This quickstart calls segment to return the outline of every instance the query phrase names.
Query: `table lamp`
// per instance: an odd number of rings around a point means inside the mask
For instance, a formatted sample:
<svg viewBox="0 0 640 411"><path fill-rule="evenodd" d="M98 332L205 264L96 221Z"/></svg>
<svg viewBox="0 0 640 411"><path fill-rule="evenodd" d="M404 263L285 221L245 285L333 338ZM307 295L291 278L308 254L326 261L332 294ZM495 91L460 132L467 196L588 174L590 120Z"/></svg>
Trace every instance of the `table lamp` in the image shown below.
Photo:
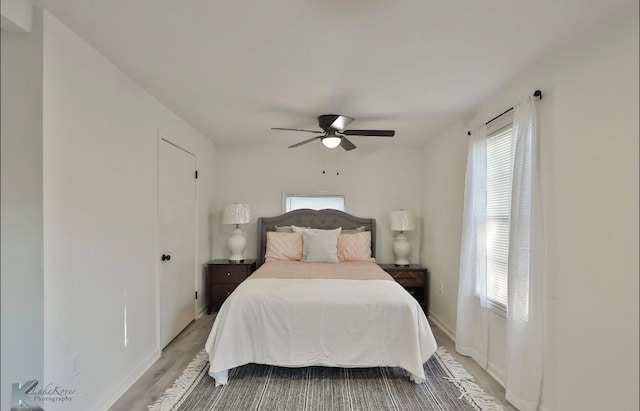
<svg viewBox="0 0 640 411"><path fill-rule="evenodd" d="M396 234L393 244L393 250L396 258L395 263L396 266L409 266L409 262L408 258L411 251L411 246L404 232L414 230L415 228L415 222L413 214L406 210L393 210L390 215L391 223L391 231L401 231L397 236Z"/></svg>
<svg viewBox="0 0 640 411"><path fill-rule="evenodd" d="M244 260L243 254L246 246L246 239L242 231L239 227L240 224L246 224L250 222L250 212L248 204L244 203L227 204L224 210L222 224L235 224L236 227L232 230L228 239L227 240L227 247L230 253L229 258L229 262L240 262Z"/></svg>

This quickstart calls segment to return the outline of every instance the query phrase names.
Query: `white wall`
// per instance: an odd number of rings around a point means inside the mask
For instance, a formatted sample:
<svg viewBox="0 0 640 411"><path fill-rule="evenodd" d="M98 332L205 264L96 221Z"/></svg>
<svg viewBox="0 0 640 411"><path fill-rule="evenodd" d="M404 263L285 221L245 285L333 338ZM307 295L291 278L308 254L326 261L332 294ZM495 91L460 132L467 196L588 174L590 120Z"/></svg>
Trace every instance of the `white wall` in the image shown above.
<svg viewBox="0 0 640 411"><path fill-rule="evenodd" d="M1 32L1 133L1 183L1 266L0 285L1 317L1 397L0 410L10 409L11 384L36 379L41 383L43 376L43 283L43 247L42 146L42 20L41 13L35 13L32 33L19 33Z"/></svg>
<svg viewBox="0 0 640 411"><path fill-rule="evenodd" d="M432 289L431 316L451 331L455 329L460 237L467 140L466 132L540 88L544 97L538 104L544 203L546 218L546 243L548 249L546 353L542 406L549 410L625 410L638 409L638 198L639 105L638 100L638 13L637 9L546 57L483 104L472 119L453 127L429 142L425 149L424 161L426 165L424 187L425 240L422 250L422 261L430 267L434 283L444 282L445 293L440 295ZM493 317L490 358L499 375L504 364L501 317Z"/></svg>
<svg viewBox="0 0 640 411"><path fill-rule="evenodd" d="M204 264L210 257L209 233L206 226L213 194L213 144L163 106L55 18L45 12L44 25L44 101L43 105L44 239L45 381L76 389L83 395L62 406L49 405L46 409L82 410L107 408L134 382L159 355L158 336L158 289L157 210L158 138L162 136L196 154L198 163L202 168L198 182L199 250L198 261ZM70 357L76 353L80 360L80 374L74 378L69 375ZM194 275L198 286L202 288L203 280L199 269ZM128 343L124 344L125 306Z"/></svg>
<svg viewBox="0 0 640 411"><path fill-rule="evenodd" d="M327 193L346 195L347 212L357 216L377 219L377 250L376 259L381 262L393 263L394 258L391 246L394 234L389 229L389 212L394 209L405 209L413 211L419 219L421 206L422 163L421 151L414 148L394 148L390 146L360 147L349 152L325 149L320 143L310 143L291 150L285 146L263 145L246 147L233 145L217 145L215 169L217 193L215 203L215 212L212 217L214 238L213 256L217 258L228 258L225 242L232 226L221 225L221 213L226 203L237 201L249 203L252 215L252 222L243 228L247 235L246 258L255 258L257 254L257 217L278 215L283 212L282 203L283 192L294 194ZM412 245L411 263L419 263L420 230L407 233ZM321 174L324 168L327 174Z"/></svg>
<svg viewBox="0 0 640 411"><path fill-rule="evenodd" d="M22 33L28 33L32 31L32 26L36 24L36 34L41 28L41 21L32 21L35 19L41 19L41 16L34 16L34 9L31 3L27 0L4 0L0 3L1 13L1 19L2 29L8 31Z"/></svg>

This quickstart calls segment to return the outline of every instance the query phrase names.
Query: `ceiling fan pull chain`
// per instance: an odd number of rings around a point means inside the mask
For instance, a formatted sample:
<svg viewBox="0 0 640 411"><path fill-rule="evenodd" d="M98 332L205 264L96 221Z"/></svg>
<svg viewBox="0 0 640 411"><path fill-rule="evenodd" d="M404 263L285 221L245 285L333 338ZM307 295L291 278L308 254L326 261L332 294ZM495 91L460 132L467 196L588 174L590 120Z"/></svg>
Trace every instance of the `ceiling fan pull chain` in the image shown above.
<svg viewBox="0 0 640 411"><path fill-rule="evenodd" d="M336 175L338 176L340 175L339 170L339 164L340 150L336 150L336 157L337 155L336 164L336 168L337 170Z"/></svg>
<svg viewBox="0 0 640 411"><path fill-rule="evenodd" d="M326 174L326 162L327 152L328 151L324 150L323 155L323 162L322 173L323 175Z"/></svg>

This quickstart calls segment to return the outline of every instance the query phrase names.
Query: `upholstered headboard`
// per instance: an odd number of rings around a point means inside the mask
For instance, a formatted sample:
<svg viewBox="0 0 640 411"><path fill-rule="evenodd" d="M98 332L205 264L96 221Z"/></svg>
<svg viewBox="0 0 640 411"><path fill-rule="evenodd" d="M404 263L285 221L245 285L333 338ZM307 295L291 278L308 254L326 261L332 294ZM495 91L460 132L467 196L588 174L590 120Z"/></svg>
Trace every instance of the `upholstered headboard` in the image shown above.
<svg viewBox="0 0 640 411"><path fill-rule="evenodd" d="M364 226L366 231L371 231L371 247L372 257L375 257L376 242L376 223L375 219L369 218L360 218L338 210L328 209L318 210L304 209L296 210L274 217L262 217L258 219L258 236L259 234L257 265L258 267L264 263L266 249L267 231L275 231L275 226L284 226L295 225L301 227L307 227L325 229L334 229L340 227L344 229L354 229Z"/></svg>

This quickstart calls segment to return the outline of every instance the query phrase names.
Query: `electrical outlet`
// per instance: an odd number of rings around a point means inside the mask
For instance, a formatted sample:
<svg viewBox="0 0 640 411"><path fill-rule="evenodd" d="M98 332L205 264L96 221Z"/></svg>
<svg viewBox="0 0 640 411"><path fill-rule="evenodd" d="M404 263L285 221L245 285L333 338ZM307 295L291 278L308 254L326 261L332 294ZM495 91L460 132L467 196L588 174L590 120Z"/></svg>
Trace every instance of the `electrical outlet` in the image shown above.
<svg viewBox="0 0 640 411"><path fill-rule="evenodd" d="M69 358L69 377L73 377L77 376L80 372L80 362L79 353L73 353Z"/></svg>
<svg viewBox="0 0 640 411"><path fill-rule="evenodd" d="M442 281L440 281L439 284L439 294L442 295L444 291L444 285Z"/></svg>

